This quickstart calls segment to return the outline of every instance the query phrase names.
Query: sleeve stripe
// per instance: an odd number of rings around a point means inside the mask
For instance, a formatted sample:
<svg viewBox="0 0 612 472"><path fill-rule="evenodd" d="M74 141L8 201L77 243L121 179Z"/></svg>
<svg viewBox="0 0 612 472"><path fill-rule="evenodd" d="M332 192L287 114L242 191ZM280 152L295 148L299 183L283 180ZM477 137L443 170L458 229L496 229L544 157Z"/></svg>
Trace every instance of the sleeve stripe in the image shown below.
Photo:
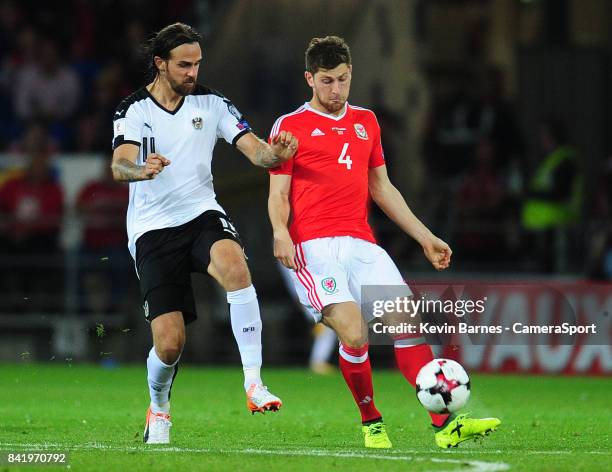
<svg viewBox="0 0 612 472"><path fill-rule="evenodd" d="M239 139L246 134L251 132L251 131L250 127L239 132L233 139L231 144L235 147Z"/></svg>
<svg viewBox="0 0 612 472"><path fill-rule="evenodd" d="M114 139L112 148L113 150L123 144L133 144L137 146L141 146L142 143L137 141L129 140L125 140L122 134L121 136L118 136Z"/></svg>
<svg viewBox="0 0 612 472"><path fill-rule="evenodd" d="M271 130L269 137L271 139L275 136L282 120L283 120L284 116L280 116L275 122Z"/></svg>
<svg viewBox="0 0 612 472"><path fill-rule="evenodd" d="M291 113L283 115L276 120L273 126L269 136L270 139L274 137L279 132L282 122L285 118L302 112L306 110L305 109L303 105L295 111Z"/></svg>
<svg viewBox="0 0 612 472"><path fill-rule="evenodd" d="M368 111L374 114L374 112L370 109L358 106L352 105L348 105L352 108L357 110Z"/></svg>

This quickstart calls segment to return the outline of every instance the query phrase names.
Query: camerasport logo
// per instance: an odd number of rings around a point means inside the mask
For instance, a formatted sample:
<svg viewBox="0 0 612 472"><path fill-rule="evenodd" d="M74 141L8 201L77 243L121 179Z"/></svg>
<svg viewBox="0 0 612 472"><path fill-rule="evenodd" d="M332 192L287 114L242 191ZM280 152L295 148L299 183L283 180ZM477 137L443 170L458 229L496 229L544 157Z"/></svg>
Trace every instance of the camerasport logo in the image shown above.
<svg viewBox="0 0 612 472"><path fill-rule="evenodd" d="M321 284L327 295L328 294L334 294L338 292L337 285L335 279L332 277L327 277L321 281Z"/></svg>

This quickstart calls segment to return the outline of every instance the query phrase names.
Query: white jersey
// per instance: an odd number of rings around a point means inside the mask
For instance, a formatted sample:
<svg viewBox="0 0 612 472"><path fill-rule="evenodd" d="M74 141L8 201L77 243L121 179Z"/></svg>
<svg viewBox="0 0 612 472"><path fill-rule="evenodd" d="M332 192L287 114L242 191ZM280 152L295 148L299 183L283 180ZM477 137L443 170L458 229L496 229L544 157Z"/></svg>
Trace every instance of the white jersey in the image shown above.
<svg viewBox="0 0 612 472"><path fill-rule="evenodd" d="M122 101L113 118L114 139L113 150L125 142L141 146L138 163L143 165L149 153L156 152L172 161L155 179L130 183L129 204L127 215L128 248L135 259L136 240L147 231L183 225L208 210L224 211L216 200L211 169L214 145L219 137L233 145L243 135L251 130L248 123L230 101L217 92L197 84L193 93L185 97L174 111L169 111L159 104L146 88L142 88Z"/></svg>

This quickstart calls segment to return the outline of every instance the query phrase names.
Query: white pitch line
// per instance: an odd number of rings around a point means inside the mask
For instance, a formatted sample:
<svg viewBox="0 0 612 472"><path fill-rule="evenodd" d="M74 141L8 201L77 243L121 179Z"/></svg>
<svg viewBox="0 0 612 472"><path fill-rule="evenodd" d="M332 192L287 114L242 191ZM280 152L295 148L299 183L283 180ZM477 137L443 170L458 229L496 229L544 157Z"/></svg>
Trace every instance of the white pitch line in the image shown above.
<svg viewBox="0 0 612 472"><path fill-rule="evenodd" d="M510 467L508 464L501 462L490 462L470 460L448 459L430 458L429 460L436 463L443 463L468 464L473 467L473 470L480 472L490 472L510 470Z"/></svg>
<svg viewBox="0 0 612 472"><path fill-rule="evenodd" d="M603 455L612 455L612 453L603 451L586 451L578 450L574 451L562 450L507 450L489 450L467 449L460 449L450 449L436 451L441 454L456 455L464 454L485 455L498 455L511 453L515 453L525 455L567 455L580 454ZM405 453L424 454L432 454L432 451L414 450L406 450L401 449L388 452L391 454Z"/></svg>
<svg viewBox="0 0 612 472"><path fill-rule="evenodd" d="M310 449L286 450L288 451L257 449L250 448L244 449L226 449L170 447L116 446L95 443L79 445L57 444L45 443L41 444L27 443L14 444L8 443L0 443L0 450L8 448L29 448L33 450L42 449L65 449L69 451L104 450L110 450L127 452L135 451L149 453L174 452L208 453L227 454L250 454L289 456L324 457L370 459L400 461L411 462L409 461L424 462L429 461L440 463L470 465L470 471L477 472L493 472L509 470L511 466L502 462L488 462L472 460L433 458L417 458L410 456L395 454L374 454L359 452L334 452L326 450Z"/></svg>
<svg viewBox="0 0 612 472"><path fill-rule="evenodd" d="M201 448L169 447L161 447L155 446L151 448L144 446L115 446L98 443L93 443L77 445L54 443L0 443L0 450L4 450L8 447L40 449L51 448L60 448L80 450L83 449L107 449L131 451L139 451L148 452L152 451L175 452L192 452L197 453L251 451L261 451L252 449L228 450ZM406 454L427 455L437 454L450 455L498 455L512 453L517 453L531 455L567 455L580 454L603 455L612 455L610 452L602 451L583 451L579 450L575 451L559 450L526 450L522 451L512 450L498 450L456 449L439 450L435 451L429 450L399 449L395 449L391 451L385 451L385 456ZM329 453L330 451L322 449L308 449L308 451L324 453ZM374 457L366 453L365 457Z"/></svg>

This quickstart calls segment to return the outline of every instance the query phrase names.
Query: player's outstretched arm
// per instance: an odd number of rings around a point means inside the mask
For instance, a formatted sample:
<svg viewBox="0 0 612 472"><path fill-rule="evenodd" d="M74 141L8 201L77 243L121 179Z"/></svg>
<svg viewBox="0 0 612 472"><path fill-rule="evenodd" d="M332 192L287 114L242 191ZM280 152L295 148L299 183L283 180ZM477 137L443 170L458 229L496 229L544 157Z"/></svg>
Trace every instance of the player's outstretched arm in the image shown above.
<svg viewBox="0 0 612 472"><path fill-rule="evenodd" d="M153 153L148 155L144 166L136 164L140 149L137 145L126 143L117 147L114 152L111 167L114 180L121 182L131 182L154 179L171 161L159 154Z"/></svg>
<svg viewBox="0 0 612 472"><path fill-rule="evenodd" d="M449 246L439 238L432 234L430 230L413 214L402 195L390 181L387 172L385 165L369 169L369 191L372 198L391 220L397 224L403 231L412 237L422 246L425 256L438 271L449 267L452 252Z"/></svg>
<svg viewBox="0 0 612 472"><path fill-rule="evenodd" d="M271 144L265 142L252 133L246 133L236 142L236 146L254 165L266 168L271 168L276 167L294 156L297 150L298 144L298 140L289 132L283 131L272 139Z"/></svg>
<svg viewBox="0 0 612 472"><path fill-rule="evenodd" d="M288 229L288 223L290 212L289 194L291 186L291 175L280 174L274 175L270 175L270 190L268 204L269 217L273 228L274 246L274 255L286 268L296 269L295 260L295 249L290 235Z"/></svg>

